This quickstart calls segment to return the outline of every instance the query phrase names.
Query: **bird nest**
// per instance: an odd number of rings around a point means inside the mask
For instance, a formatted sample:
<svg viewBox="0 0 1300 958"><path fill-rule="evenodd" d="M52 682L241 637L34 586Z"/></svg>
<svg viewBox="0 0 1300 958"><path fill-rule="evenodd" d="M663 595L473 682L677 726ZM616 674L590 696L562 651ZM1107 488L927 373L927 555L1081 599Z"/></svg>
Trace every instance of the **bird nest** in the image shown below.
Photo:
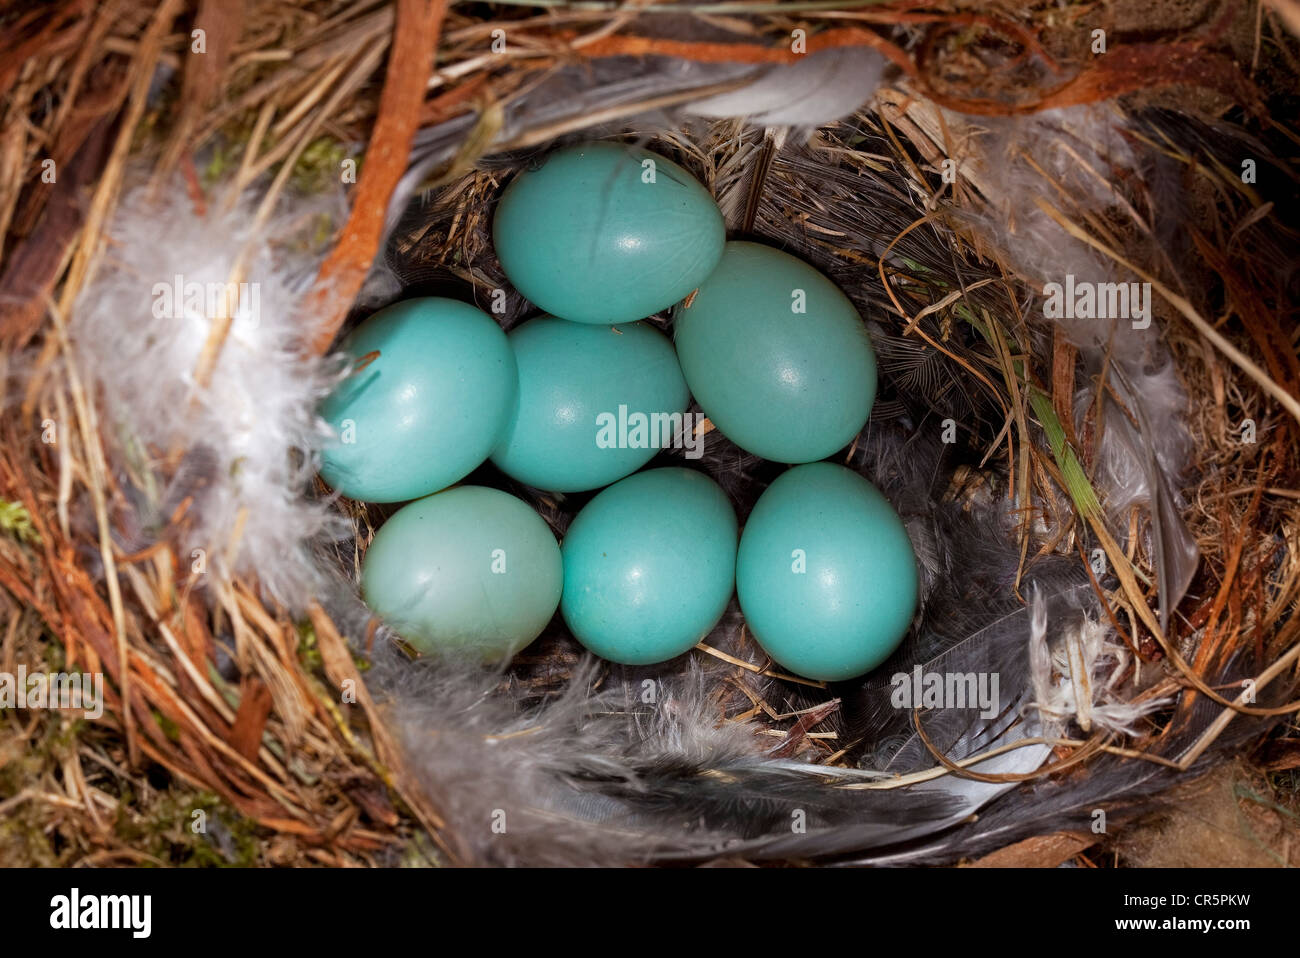
<svg viewBox="0 0 1300 958"><path fill-rule="evenodd" d="M95 818L132 800L124 782L152 767L200 789L327 863L388 862L410 849L441 863L618 863L710 860L947 863L978 857L1035 834L1066 833L1072 855L1170 788L1260 741L1296 710L1300 368L1295 349L1295 236L1277 213L1295 194L1289 131L1268 116L1289 90L1294 40L1270 12L1261 48L1253 12L1139 36L1131 13L980 12L964 3L840 5L492 5L470 15L432 2L203 5L192 25L174 0L108 17L69 2L7 24L5 161L18 186L1 194L5 416L0 421L0 581L9 637L0 671L14 673L14 636L25 631L58 648L63 671L103 676L102 763L63 771L66 804ZM358 561L391 508L340 500L312 474L323 435L310 410L340 372L324 354L342 331L396 298L442 294L478 304L509 328L530 314L491 251L493 204L516 171L558 144L598 138L635 143L681 163L717 198L731 234L781 247L816 265L855 302L879 357L881 388L867 429L836 458L878 485L904 519L921 565L921 608L899 652L868 677L827 685L783 673L751 639L736 605L692 653L660 666L619 667L586 656L559 621L500 671L418 659L357 598ZM213 275L260 290L261 328L218 302L180 320L150 308L174 274ZM704 422L699 467L723 485L742 519L782 467L745 453ZM470 478L529 500L560 536L587 497L526 488L485 467Z"/></svg>

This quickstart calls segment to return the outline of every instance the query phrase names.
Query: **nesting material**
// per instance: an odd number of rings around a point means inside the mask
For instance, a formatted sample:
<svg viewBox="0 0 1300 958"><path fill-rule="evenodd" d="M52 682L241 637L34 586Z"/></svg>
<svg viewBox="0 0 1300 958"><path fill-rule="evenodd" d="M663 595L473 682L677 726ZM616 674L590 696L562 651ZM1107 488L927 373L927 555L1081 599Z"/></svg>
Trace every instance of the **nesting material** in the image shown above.
<svg viewBox="0 0 1300 958"><path fill-rule="evenodd" d="M302 495L316 469L315 453L331 434L315 410L341 374L338 362L304 357L300 351L301 327L297 308L314 275L319 258L305 240L317 227L319 217L339 214L338 196L303 200L265 224L258 224L251 202L198 215L179 184L155 196L141 184L126 193L107 228L107 254L65 320L73 364L103 403L102 422L114 468L123 477L126 500L118 514L120 550L131 554L166 536L194 568L214 571L223 582L250 575L277 600L300 608L321 580L309 553L312 542L343 535L347 523L328 503Z"/></svg>

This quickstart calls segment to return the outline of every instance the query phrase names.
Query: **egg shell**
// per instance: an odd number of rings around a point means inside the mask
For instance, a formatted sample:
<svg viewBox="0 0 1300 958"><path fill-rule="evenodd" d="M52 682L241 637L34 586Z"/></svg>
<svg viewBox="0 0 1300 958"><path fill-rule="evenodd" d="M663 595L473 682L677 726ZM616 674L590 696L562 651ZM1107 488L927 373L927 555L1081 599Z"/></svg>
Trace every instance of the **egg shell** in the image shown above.
<svg viewBox="0 0 1300 958"><path fill-rule="evenodd" d="M733 591L738 526L732 506L719 486L702 473L675 467L642 471L603 490L581 510L570 526L562 546L566 579L560 611L573 634L588 650L611 661L633 666L666 661L686 652L711 631L725 611Z"/></svg>
<svg viewBox="0 0 1300 958"><path fill-rule="evenodd" d="M493 221L494 248L508 278L520 293L543 310L571 321L604 324L639 320L674 304L696 288L717 264L725 239L725 226L717 205L706 189L678 164L641 148L614 142L591 142L559 149L515 177L500 199Z"/></svg>
<svg viewBox="0 0 1300 958"><path fill-rule="evenodd" d="M864 325L852 303L829 279L801 260L773 248L749 242L729 242L717 268L701 286L689 308L679 307L675 314L675 343L682 370L693 396L721 434L749 452L777 462L801 463L824 459L850 443L865 425L875 396L877 379L875 356Z"/></svg>
<svg viewBox="0 0 1300 958"><path fill-rule="evenodd" d="M491 460L514 479L546 490L570 492L599 488L628 475L647 463L681 425L661 416L684 411L690 398L670 340L652 326L640 322L611 327L580 324L545 316L524 323L508 335L518 367L520 401ZM637 431L642 416L647 428Z"/></svg>
<svg viewBox="0 0 1300 958"><path fill-rule="evenodd" d="M505 660L535 639L552 619L562 592L562 559L557 541L546 522L527 504L503 491L465 484L404 505L384 523L366 551L362 564L362 592L368 606L415 648L425 653L453 655L491 662Z"/></svg>
<svg viewBox="0 0 1300 958"><path fill-rule="evenodd" d="M328 484L348 497L370 502L399 502L428 495L457 482L483 463L504 432L517 397L517 372L514 355L501 328L483 312L467 304L445 298L421 298L400 302L369 317L342 341L339 351L357 361L375 351L379 355L343 381L321 405L320 413L339 436L322 451L321 475Z"/></svg>
<svg viewBox="0 0 1300 958"><path fill-rule="evenodd" d="M871 483L853 471L833 463L821 462L793 467L778 477L761 495L749 517L740 540L737 561L737 595L749 629L763 649L784 668L808 678L830 681L851 678L868 672L889 657L905 636L916 608L919 584L915 556L903 523L883 495Z"/></svg>

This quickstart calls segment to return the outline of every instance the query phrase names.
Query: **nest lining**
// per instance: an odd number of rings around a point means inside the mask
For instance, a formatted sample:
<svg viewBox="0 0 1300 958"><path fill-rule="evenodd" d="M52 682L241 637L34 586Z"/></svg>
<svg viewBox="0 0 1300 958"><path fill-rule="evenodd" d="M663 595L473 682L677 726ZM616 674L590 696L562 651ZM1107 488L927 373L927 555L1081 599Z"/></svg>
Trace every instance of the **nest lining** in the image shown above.
<svg viewBox="0 0 1300 958"><path fill-rule="evenodd" d="M554 701L570 722L573 696L622 713L627 752L647 750L637 786L592 774L576 790L599 796L617 793L621 811L652 807L640 825L651 836L665 815L695 812L716 841L728 835L754 857L791 855L790 845L772 839L793 804L807 801L819 768L877 772L922 781L951 761L987 753L1031 710L1025 644L1031 626L1024 602L1037 591L1053 619L1094 624L1115 614L1101 610L1125 601L1115 577L1081 573L1092 546L1075 507L1043 474L1054 467L1035 462L1036 515L1022 521L1009 510L1018 454L993 460L1009 402L978 371L1012 364L1012 355L1028 354L1035 369L1049 368L1058 335L1032 315L1037 291L977 251L961 211L912 229L941 185L932 174L919 183L908 174L923 164L879 118L863 115L817 132L809 143L774 143L770 135L734 124L695 124L650 134L610 127L581 131L529 151L484 158L476 170L412 203L390 240L384 259L403 295L450 295L488 305L499 288L510 292L502 324L509 329L532 309L513 292L490 251L490 213L502 185L535 154L573 140L605 135L646 146L690 168L732 211L733 234L790 250L831 276L867 318L881 363L881 392L870 423L842 460L880 486L906 519L925 571L922 610L908 640L894 657L865 679L828 687L780 674L746 634L736 605L695 653L662 667L630 668L602 664L594 673L559 620L513 664L495 691L543 726ZM684 794L733 757L697 755L666 776L662 740L646 730L659 704L638 702L638 691L662 685L703 695L719 723L744 723L773 741L767 756L801 763L782 800L746 784L702 799ZM867 860L939 861L987 850L1035 828L1021 805L1034 788L1027 784L1018 799L991 806L982 829L923 842L900 823L898 840L827 839L810 854L833 858L864 854ZM922 730L907 711L890 711L891 678L919 666L928 672L996 672L1012 683L1012 703L991 720L965 709L928 713ZM1175 685L1163 668L1121 657L1110 680L1134 683L1115 710L1154 757L1169 762L1198 743L1216 710L1208 708L1173 735L1163 724ZM1079 805L1109 782L1108 802L1129 802L1162 787L1160 763L1136 776L1115 751L1094 761L1086 787L1050 786L1032 800L1061 825L1087 826ZM699 467L724 486L742 519L781 466L759 460L710 432ZM532 502L560 536L589 495L555 496L517 484L488 467L466 480L496 485ZM933 303L964 290L962 308L919 316L906 333L885 318L898 301L880 282L882 256L896 271L897 288L910 302ZM1134 503L1126 536L1139 574L1154 583L1149 526ZM911 810L890 801L887 814L915 824L942 813L936 796L915 794ZM883 813L843 803L829 799L822 826L848 833L847 819ZM1048 443L1037 429L1018 437L1030 462L1045 455ZM363 543L389 509L358 508ZM1252 667L1237 660L1218 676L1226 685L1240 680ZM937 440L945 420L961 424L959 442ZM756 159L766 153L767 176L760 185L751 181ZM1046 777L1047 771L1016 776L984 775L994 783ZM1259 729L1241 721L1222 748ZM998 357L988 328L996 322L1005 352ZM667 450L649 466L682 462ZM1086 407L1078 418L1083 429L1093 428ZM1070 384L1090 398L1081 375ZM661 315L650 320L671 333L669 321Z"/></svg>

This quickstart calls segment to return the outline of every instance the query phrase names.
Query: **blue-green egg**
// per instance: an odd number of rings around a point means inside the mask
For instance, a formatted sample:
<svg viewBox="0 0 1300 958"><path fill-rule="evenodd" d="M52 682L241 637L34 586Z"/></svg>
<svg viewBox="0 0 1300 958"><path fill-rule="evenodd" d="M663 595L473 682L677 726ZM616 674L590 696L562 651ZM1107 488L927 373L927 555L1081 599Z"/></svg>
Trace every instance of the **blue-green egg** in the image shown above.
<svg viewBox="0 0 1300 958"><path fill-rule="evenodd" d="M359 367L322 404L320 412L337 436L322 452L321 476L345 496L369 502L397 502L425 496L459 481L482 463L501 438L517 398L517 371L513 353L501 328L483 312L467 304L444 298L421 298L400 302L373 314L344 339L339 350Z"/></svg>
<svg viewBox="0 0 1300 958"><path fill-rule="evenodd" d="M918 579L915 555L902 520L875 486L855 472L834 463L820 462L793 467L778 477L759 498L744 527L737 558L737 596L747 624L758 643L777 663L794 673L818 680L843 680L866 673L888 658L905 636L917 605Z"/></svg>
<svg viewBox="0 0 1300 958"><path fill-rule="evenodd" d="M492 223L495 250L508 279L523 296L545 311L572 321L603 324L636 321L670 306L690 293L707 277L720 258L726 233L722 216L709 192L677 163L637 147L613 142L590 142L559 149L520 173L502 195Z"/></svg>
<svg viewBox="0 0 1300 958"><path fill-rule="evenodd" d="M420 652L496 662L509 658L536 638L552 618L561 597L563 572L560 549L550 528L531 506L503 491L465 484L404 505L384 523L367 549L362 564L362 592L367 605L403 638Z"/></svg>
<svg viewBox="0 0 1300 958"><path fill-rule="evenodd" d="M588 490L610 484L643 466L682 429L682 413L690 398L670 340L652 326L641 322L615 326L594 326L543 316L522 324L508 335L518 365L519 403L501 442L491 456L493 463L513 478L542 489L563 492Z"/></svg>
<svg viewBox="0 0 1300 958"><path fill-rule="evenodd" d="M749 242L729 242L717 268L700 287L689 307L679 306L675 315L675 342L680 364L690 390L706 415L723 435L749 452L777 462L803 463L824 459L850 443L865 425L876 393L876 359L865 327L852 302L827 278L803 261L773 248Z"/></svg>
<svg viewBox="0 0 1300 958"><path fill-rule="evenodd" d="M589 650L610 661L633 666L667 661L689 650L710 632L725 612L733 590L737 541L737 521L731 505L722 489L705 474L676 467L647 470L628 477L600 492L577 514L562 543L565 582L560 611L574 636Z"/></svg>

